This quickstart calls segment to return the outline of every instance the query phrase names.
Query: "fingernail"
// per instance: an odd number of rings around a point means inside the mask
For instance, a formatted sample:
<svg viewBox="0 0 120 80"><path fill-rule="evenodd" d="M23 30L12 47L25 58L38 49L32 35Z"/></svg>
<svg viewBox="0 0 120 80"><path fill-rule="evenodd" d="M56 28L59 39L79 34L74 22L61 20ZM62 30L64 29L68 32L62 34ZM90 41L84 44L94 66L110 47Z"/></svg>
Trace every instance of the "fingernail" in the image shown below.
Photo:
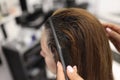
<svg viewBox="0 0 120 80"><path fill-rule="evenodd" d="M77 69L77 66L73 66L74 69Z"/></svg>
<svg viewBox="0 0 120 80"><path fill-rule="evenodd" d="M59 60L57 63L57 66L61 65L60 64Z"/></svg>
<svg viewBox="0 0 120 80"><path fill-rule="evenodd" d="M110 28L106 28L106 31L111 32L112 30Z"/></svg>
<svg viewBox="0 0 120 80"><path fill-rule="evenodd" d="M67 70L71 73L74 71L72 67L71 66L67 66Z"/></svg>

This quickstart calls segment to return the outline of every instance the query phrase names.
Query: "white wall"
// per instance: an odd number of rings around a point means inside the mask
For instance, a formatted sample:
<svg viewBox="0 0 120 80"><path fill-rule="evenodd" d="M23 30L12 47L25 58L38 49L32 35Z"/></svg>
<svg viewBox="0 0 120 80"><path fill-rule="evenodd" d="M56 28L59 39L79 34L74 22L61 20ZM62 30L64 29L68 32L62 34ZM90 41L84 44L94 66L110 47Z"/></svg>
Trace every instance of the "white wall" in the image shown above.
<svg viewBox="0 0 120 80"><path fill-rule="evenodd" d="M99 4L98 7L99 12L119 12L120 14L120 0L97 0Z"/></svg>

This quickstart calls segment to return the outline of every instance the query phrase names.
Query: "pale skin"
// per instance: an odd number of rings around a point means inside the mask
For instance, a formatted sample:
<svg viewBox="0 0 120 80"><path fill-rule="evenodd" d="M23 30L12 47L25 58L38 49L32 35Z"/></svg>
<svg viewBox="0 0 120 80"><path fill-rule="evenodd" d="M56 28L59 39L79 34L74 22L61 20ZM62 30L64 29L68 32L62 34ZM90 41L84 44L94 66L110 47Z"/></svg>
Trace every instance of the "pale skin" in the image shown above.
<svg viewBox="0 0 120 80"><path fill-rule="evenodd" d="M65 76L63 70L62 64L61 64L58 60L57 65L56 64L53 57L54 56L49 48L48 49L47 42L47 36L48 38L47 33L43 27L41 38L41 49L42 49L40 53L44 58L48 69L53 73L57 75L57 80L65 80ZM70 80L83 80L83 78L78 75L77 72L77 67L75 66L71 67L69 64L69 67L68 65L66 69L68 69L66 71L67 75Z"/></svg>
<svg viewBox="0 0 120 80"><path fill-rule="evenodd" d="M45 30L44 29L43 27L41 38L41 43L40 41L41 45L41 53L40 51L41 56L43 56L44 57L47 68L53 73L56 74L56 64L53 57L54 57L54 56L49 48L48 49L47 42L47 34Z"/></svg>
<svg viewBox="0 0 120 80"><path fill-rule="evenodd" d="M119 52L120 52L120 26L113 24L107 23L103 23L103 25L106 29L107 35L109 39L114 45Z"/></svg>

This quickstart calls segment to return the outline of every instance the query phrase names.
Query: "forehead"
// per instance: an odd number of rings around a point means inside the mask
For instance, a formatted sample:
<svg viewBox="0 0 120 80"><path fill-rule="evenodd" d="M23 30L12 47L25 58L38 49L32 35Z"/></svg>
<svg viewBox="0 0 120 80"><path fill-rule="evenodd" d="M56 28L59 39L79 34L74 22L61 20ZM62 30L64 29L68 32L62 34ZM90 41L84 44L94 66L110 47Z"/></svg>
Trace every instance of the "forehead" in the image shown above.
<svg viewBox="0 0 120 80"><path fill-rule="evenodd" d="M43 39L46 40L46 36L47 36L45 29L45 27L42 27L41 34L41 42Z"/></svg>
<svg viewBox="0 0 120 80"><path fill-rule="evenodd" d="M41 39L40 41L41 45L41 49L43 47L47 47L47 33L44 26L43 28L42 26L41 35Z"/></svg>
<svg viewBox="0 0 120 80"><path fill-rule="evenodd" d="M41 42L40 40L41 46L42 51L47 55L45 56L49 56L52 55L50 49L48 47L47 41L48 37L48 33L46 29L43 29L42 31L41 38Z"/></svg>
<svg viewBox="0 0 120 80"><path fill-rule="evenodd" d="M41 45L44 44L44 45L47 44L47 34L45 30L45 27L42 27L41 33L41 37L40 41Z"/></svg>

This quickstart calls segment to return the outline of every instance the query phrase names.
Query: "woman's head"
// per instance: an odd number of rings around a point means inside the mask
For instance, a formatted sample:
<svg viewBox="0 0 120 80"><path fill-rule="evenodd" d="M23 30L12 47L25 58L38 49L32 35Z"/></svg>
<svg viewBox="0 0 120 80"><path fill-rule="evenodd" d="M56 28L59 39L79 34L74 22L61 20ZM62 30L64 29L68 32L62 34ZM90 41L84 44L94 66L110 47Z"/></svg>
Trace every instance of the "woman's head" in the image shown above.
<svg viewBox="0 0 120 80"><path fill-rule="evenodd" d="M105 31L99 21L93 16L89 13L82 9L72 8L68 8L70 9L65 9L57 10L56 13L55 11L51 17L50 17L53 23L58 39L63 52L63 56L66 65L70 65L72 66L76 65L78 69L78 73L86 80L112 80L112 71L111 52L109 46L107 37L106 36ZM56 64L55 62L59 60L59 55L57 54L57 50L53 34L50 26L49 21L47 21L43 30L41 41L42 53L41 53L44 57L48 67L51 71L56 72Z"/></svg>

